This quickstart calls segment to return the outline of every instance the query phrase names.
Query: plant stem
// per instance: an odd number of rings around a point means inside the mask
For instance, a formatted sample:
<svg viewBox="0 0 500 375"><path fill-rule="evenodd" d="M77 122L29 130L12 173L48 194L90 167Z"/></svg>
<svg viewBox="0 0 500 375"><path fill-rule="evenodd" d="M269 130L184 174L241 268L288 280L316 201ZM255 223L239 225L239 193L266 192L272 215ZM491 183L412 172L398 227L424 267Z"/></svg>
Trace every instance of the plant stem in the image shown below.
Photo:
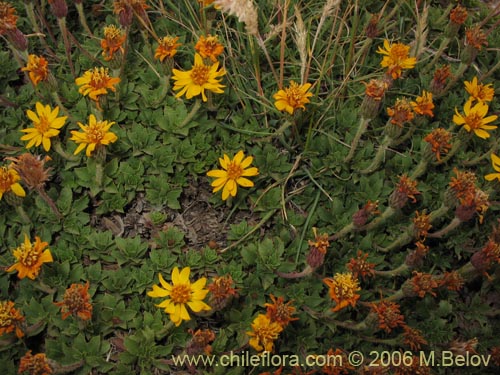
<svg viewBox="0 0 500 375"><path fill-rule="evenodd" d="M276 271L276 274L281 277L287 279L296 279L304 277L311 275L314 271L314 269L308 265L302 271L298 272L295 271L286 273L284 272Z"/></svg>
<svg viewBox="0 0 500 375"><path fill-rule="evenodd" d="M399 276L407 272L409 269L408 265L405 263L401 264L401 265L394 269L385 271L381 271L375 270L375 274L378 276L387 277L394 277Z"/></svg>
<svg viewBox="0 0 500 375"><path fill-rule="evenodd" d="M364 227L360 229L362 229L367 231L372 230L386 222L389 218L393 216L397 211L393 208L389 206L385 209L383 213Z"/></svg>
<svg viewBox="0 0 500 375"><path fill-rule="evenodd" d="M186 117L178 127L181 128L188 124L193 118L201 107L201 101L198 99L197 98L191 110Z"/></svg>
<svg viewBox="0 0 500 375"><path fill-rule="evenodd" d="M83 4L81 3L76 3L75 1L75 6L76 6L79 17L79 20L81 24L90 37L92 37L94 36L88 25L83 8Z"/></svg>
<svg viewBox="0 0 500 375"><path fill-rule="evenodd" d="M22 206L18 205L16 205L15 208L17 213L20 217L23 222L29 224L27 223L31 223L31 219Z"/></svg>
<svg viewBox="0 0 500 375"><path fill-rule="evenodd" d="M360 171L361 174L370 174L377 170L379 167L385 156L386 151L393 141L393 140L390 136L385 135L381 145L379 147L375 156L370 165L366 168Z"/></svg>
<svg viewBox="0 0 500 375"><path fill-rule="evenodd" d="M72 61L71 52L71 47L69 39L69 32L67 29L66 23L66 19L67 18L63 17L62 18L58 18L58 23L63 39L63 41L67 58L69 67L70 67L71 73L76 79L76 76L74 66Z"/></svg>
<svg viewBox="0 0 500 375"><path fill-rule="evenodd" d="M351 147L348 154L344 160L347 164L350 162L354 155L361 137L366 131L367 128L371 120L371 119L360 117L360 119L357 131L351 143Z"/></svg>
<svg viewBox="0 0 500 375"><path fill-rule="evenodd" d="M454 217L450 223L447 226L436 232L430 233L429 232L428 237L433 238L441 238L458 227L462 222L458 217Z"/></svg>
<svg viewBox="0 0 500 375"><path fill-rule="evenodd" d="M59 219L61 219L64 217L63 216L59 211L55 203L48 195L43 187L39 187L41 188L37 188L36 190L39 194L49 206Z"/></svg>

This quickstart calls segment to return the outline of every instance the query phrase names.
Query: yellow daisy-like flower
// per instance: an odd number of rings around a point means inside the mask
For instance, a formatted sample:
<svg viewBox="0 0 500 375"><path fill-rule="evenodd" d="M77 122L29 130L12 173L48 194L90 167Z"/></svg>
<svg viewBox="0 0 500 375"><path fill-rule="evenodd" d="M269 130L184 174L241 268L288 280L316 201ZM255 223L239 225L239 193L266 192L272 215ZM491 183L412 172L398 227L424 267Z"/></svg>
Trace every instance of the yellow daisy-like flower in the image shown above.
<svg viewBox="0 0 500 375"><path fill-rule="evenodd" d="M391 44L386 38L383 44L383 48L381 47L378 48L377 53L385 55L381 62L381 67L388 67L387 73L391 75L394 80L402 76L402 69L411 69L415 66L417 61L415 57L409 57L409 53L410 47L404 44L400 43Z"/></svg>
<svg viewBox="0 0 500 375"><path fill-rule="evenodd" d="M485 175L485 179L488 181L493 181L491 180L498 179L500 182L500 157L493 153L491 153L491 157L492 165L494 169L497 173L493 173Z"/></svg>
<svg viewBox="0 0 500 375"><path fill-rule="evenodd" d="M223 158L219 158L220 165L222 166L223 170L212 170L207 173L207 176L217 178L211 184L214 193L222 189L222 199L225 200L230 196L236 196L237 192L237 186L239 185L243 187L253 187L254 183L245 177L257 176L259 172L257 167L248 168L251 164L253 160L253 156L248 156L245 158L244 153L241 149L234 157L232 161L225 153Z"/></svg>
<svg viewBox="0 0 500 375"><path fill-rule="evenodd" d="M35 55L31 53L28 57L28 61L26 66L21 69L23 71L27 71L31 81L35 87L39 83L43 81L47 80L49 71L48 70L48 61L44 57Z"/></svg>
<svg viewBox="0 0 500 375"><path fill-rule="evenodd" d="M4 194L11 191L16 195L20 197L25 197L26 193L22 187L18 182L21 179L17 171L10 167L2 166L0 169L0 198L1 200Z"/></svg>
<svg viewBox="0 0 500 375"><path fill-rule="evenodd" d="M21 132L28 133L19 138L23 141L29 141L25 148L29 149L33 146L39 147L42 143L45 151L49 151L51 146L50 138L58 135L60 131L59 129L64 126L67 116L58 117L59 107L56 106L53 111L49 105L44 106L40 102L36 102L36 113L30 110L26 112L28 117L33 123L33 128L22 129Z"/></svg>
<svg viewBox="0 0 500 375"><path fill-rule="evenodd" d="M70 139L79 144L74 153L76 155L84 149L86 148L86 156L90 157L92 153L96 148L98 146L107 145L116 141L117 137L114 133L109 131L110 127L116 122L101 121L97 121L96 117L92 113L89 117L89 124L85 125L79 122L77 123L83 132L75 131L71 131L72 136Z"/></svg>
<svg viewBox="0 0 500 375"><path fill-rule="evenodd" d="M172 78L175 82L173 89L175 91L181 90L176 95L177 98L185 94L187 99L190 99L195 96L202 95L202 99L205 103L208 100L205 93L205 89L215 93L223 93L222 87L226 87L221 84L218 78L223 76L227 73L224 68L218 69L220 63L216 62L212 65L206 65L203 63L203 59L199 54L195 54L194 64L191 70L187 71L182 71L175 69L172 70L173 74Z"/></svg>
<svg viewBox="0 0 500 375"><path fill-rule="evenodd" d="M464 81L465 87L470 96L469 100L474 101L485 102L489 102L493 99L494 93L494 89L491 84L478 84L477 77L473 77L472 81Z"/></svg>
<svg viewBox="0 0 500 375"><path fill-rule="evenodd" d="M254 320L251 325L253 331L246 332L248 336L250 336L249 344L257 351L260 352L264 351L268 352L272 352L274 348L274 342L278 337L280 332L282 332L283 328L278 322L274 322L267 316L263 314L259 314Z"/></svg>
<svg viewBox="0 0 500 375"><path fill-rule="evenodd" d="M464 106L464 116L455 108L456 113L453 117L453 122L457 125L463 125L465 129L469 132L473 131L477 137L485 139L490 137L490 134L486 131L496 129L497 125L487 125L495 120L499 117L496 115L485 117L489 108L484 102L477 102L472 108L472 101L468 100Z"/></svg>
<svg viewBox="0 0 500 375"><path fill-rule="evenodd" d="M164 309L166 313L170 315L170 319L177 327L181 324L183 320L190 320L190 316L186 306L187 305L191 311L197 313L203 311L208 311L212 309L203 300L209 291L205 287L207 280L204 276L193 283L189 281L190 267L185 267L180 272L178 267L174 267L172 271L172 284L167 283L159 273L159 280L162 287L153 284L153 290L148 292L147 295L154 298L163 297L170 297L156 306Z"/></svg>
<svg viewBox="0 0 500 375"><path fill-rule="evenodd" d="M165 36L159 40L159 44L155 51L154 57L162 62L167 58L173 58L177 52L177 48L183 44L177 42L180 37Z"/></svg>
<svg viewBox="0 0 500 375"><path fill-rule="evenodd" d="M75 83L80 86L79 91L82 95L87 96L92 100L98 103L99 96L107 94L108 89L114 92L117 90L114 86L120 82L120 78L116 77L109 77L109 69L103 67L97 68L86 71L83 76L76 78Z"/></svg>
<svg viewBox="0 0 500 375"><path fill-rule="evenodd" d="M275 104L276 108L280 111L287 111L291 116L296 109L300 108L305 109L305 105L311 101L309 99L313 94L307 91L313 86L309 83L301 85L298 84L292 80L289 87L278 91L273 97L276 101Z"/></svg>
<svg viewBox="0 0 500 375"><path fill-rule="evenodd" d="M46 249L48 242L42 242L38 236L35 236L35 241L33 244L25 233L25 238L24 243L13 251L13 254L17 261L17 262L5 271L9 272L17 270L19 279L27 277L33 280L38 276L43 263L53 262L52 253L51 255L50 249Z"/></svg>

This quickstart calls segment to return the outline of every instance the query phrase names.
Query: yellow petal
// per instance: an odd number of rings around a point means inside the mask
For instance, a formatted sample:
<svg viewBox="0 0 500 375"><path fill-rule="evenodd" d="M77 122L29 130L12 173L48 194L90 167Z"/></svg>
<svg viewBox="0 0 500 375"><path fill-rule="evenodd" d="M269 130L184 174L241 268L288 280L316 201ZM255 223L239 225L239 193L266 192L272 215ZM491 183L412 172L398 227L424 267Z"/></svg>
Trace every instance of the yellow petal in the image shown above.
<svg viewBox="0 0 500 375"><path fill-rule="evenodd" d="M184 284L189 284L190 267L186 267L182 269L179 275L177 283Z"/></svg>
<svg viewBox="0 0 500 375"><path fill-rule="evenodd" d="M164 279L161 273L159 273L159 279L160 283L164 289L170 292L172 290L172 286L164 280Z"/></svg>
<svg viewBox="0 0 500 375"><path fill-rule="evenodd" d="M253 187L254 185L254 183L252 181L242 177L241 177L236 180L236 182L237 184L243 187Z"/></svg>
<svg viewBox="0 0 500 375"><path fill-rule="evenodd" d="M20 197L25 197L26 195L26 193L22 187L19 183L15 183L11 185L11 189L14 194Z"/></svg>
<svg viewBox="0 0 500 375"><path fill-rule="evenodd" d="M163 289L156 285L154 285L152 286L153 290L148 292L147 291L147 295L151 297L165 297L170 295L170 291Z"/></svg>
<svg viewBox="0 0 500 375"><path fill-rule="evenodd" d="M189 301L187 304L192 311L196 313L202 311L207 311L211 310L211 307L205 303L201 301Z"/></svg>

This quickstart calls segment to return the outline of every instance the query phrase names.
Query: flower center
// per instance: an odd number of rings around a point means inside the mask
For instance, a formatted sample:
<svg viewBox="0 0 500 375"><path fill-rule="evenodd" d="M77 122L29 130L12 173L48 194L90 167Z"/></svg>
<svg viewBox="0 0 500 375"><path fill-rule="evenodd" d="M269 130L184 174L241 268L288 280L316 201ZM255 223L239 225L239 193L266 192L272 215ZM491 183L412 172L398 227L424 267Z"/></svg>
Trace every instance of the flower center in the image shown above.
<svg viewBox="0 0 500 375"><path fill-rule="evenodd" d="M482 125L482 120L483 118L479 115L475 113L471 114L469 114L466 118L466 122L472 130L476 129L480 129Z"/></svg>
<svg viewBox="0 0 500 375"><path fill-rule="evenodd" d="M102 126L100 121L95 124L91 124L88 128L86 133L90 143L100 144L101 140L105 137L105 133Z"/></svg>
<svg viewBox="0 0 500 375"><path fill-rule="evenodd" d="M108 71L102 70L100 71L96 68L92 74L89 85L96 89L106 88L108 79L107 72Z"/></svg>
<svg viewBox="0 0 500 375"><path fill-rule="evenodd" d="M390 52L390 54L395 64L398 64L407 58L408 58L408 47L404 45L398 44L394 44Z"/></svg>
<svg viewBox="0 0 500 375"><path fill-rule="evenodd" d="M70 290L70 291L66 293L64 299L64 303L70 311L75 312L82 310L85 306L84 300L78 291L72 290Z"/></svg>
<svg viewBox="0 0 500 375"><path fill-rule="evenodd" d="M209 67L205 65L195 65L192 70L191 73L191 77L193 81L196 85L201 86L208 82L209 78Z"/></svg>
<svg viewBox="0 0 500 375"><path fill-rule="evenodd" d="M227 174L229 179L234 180L240 178L243 173L243 169L240 165L233 162L230 162L228 165L227 170Z"/></svg>
<svg viewBox="0 0 500 375"><path fill-rule="evenodd" d="M34 266L37 262L39 258L39 253L34 249L30 243L27 247L24 243L20 245L21 251L19 261L21 263L25 266L30 267Z"/></svg>
<svg viewBox="0 0 500 375"><path fill-rule="evenodd" d="M35 128L42 134L46 132L50 129L50 123L48 119L45 115L40 115L40 120L38 123L34 124Z"/></svg>
<svg viewBox="0 0 500 375"><path fill-rule="evenodd" d="M0 306L0 327L6 327L11 325L12 323L12 321L11 316L9 312L6 308L7 306L3 304L1 305Z"/></svg>
<svg viewBox="0 0 500 375"><path fill-rule="evenodd" d="M294 82L292 82L286 93L287 95L288 102L292 107L296 108L302 105L303 95L299 88L298 84Z"/></svg>
<svg viewBox="0 0 500 375"><path fill-rule="evenodd" d="M10 175L6 167L2 167L0 170L0 191L5 192L9 191L11 187L12 183Z"/></svg>
<svg viewBox="0 0 500 375"><path fill-rule="evenodd" d="M183 304L187 303L190 299L191 293L191 289L189 285L183 284L179 284L173 286L171 294L171 298L173 302L179 304Z"/></svg>

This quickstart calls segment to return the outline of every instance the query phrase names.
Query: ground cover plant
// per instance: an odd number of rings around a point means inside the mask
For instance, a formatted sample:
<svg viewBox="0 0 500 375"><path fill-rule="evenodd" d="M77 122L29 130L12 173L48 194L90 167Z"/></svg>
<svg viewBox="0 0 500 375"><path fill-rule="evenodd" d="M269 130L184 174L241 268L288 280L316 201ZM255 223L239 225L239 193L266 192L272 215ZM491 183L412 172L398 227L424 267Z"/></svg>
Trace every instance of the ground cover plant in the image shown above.
<svg viewBox="0 0 500 375"><path fill-rule="evenodd" d="M498 219L500 175L498 80L500 76L500 3L493 1L310 1L192 0L16 1L0 1L1 68L0 167L0 363L5 374L475 374L496 374L500 365L499 312L500 223ZM465 368L453 360L468 357Z"/></svg>

